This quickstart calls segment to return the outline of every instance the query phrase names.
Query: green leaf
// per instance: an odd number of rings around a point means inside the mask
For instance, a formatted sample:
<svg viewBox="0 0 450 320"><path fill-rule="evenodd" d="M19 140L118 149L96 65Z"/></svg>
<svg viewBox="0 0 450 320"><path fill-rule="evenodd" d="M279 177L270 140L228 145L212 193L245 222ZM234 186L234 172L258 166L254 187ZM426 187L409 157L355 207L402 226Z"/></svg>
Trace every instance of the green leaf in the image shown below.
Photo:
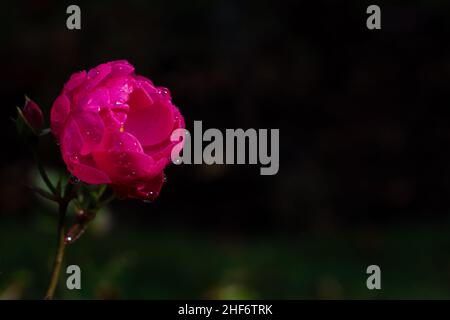
<svg viewBox="0 0 450 320"><path fill-rule="evenodd" d="M30 189L38 194L43 197L49 200L57 202L59 201L57 197L51 193L41 188L37 187L29 187Z"/></svg>
<svg viewBox="0 0 450 320"><path fill-rule="evenodd" d="M16 128L18 133L25 143L32 145L36 145L38 141L37 137L38 137L34 130L30 125L23 114L22 110L18 107L16 107L17 111Z"/></svg>
<svg viewBox="0 0 450 320"><path fill-rule="evenodd" d="M59 175L59 176L56 187L55 186L56 192L59 196L61 196L62 184L62 175Z"/></svg>

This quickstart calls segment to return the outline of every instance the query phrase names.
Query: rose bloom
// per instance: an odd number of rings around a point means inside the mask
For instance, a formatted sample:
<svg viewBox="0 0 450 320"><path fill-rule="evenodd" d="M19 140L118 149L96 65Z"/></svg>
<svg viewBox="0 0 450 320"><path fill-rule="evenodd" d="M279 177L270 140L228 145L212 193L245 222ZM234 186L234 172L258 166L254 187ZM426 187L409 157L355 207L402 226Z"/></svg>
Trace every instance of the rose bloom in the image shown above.
<svg viewBox="0 0 450 320"><path fill-rule="evenodd" d="M53 104L51 111L51 130L60 144L61 153L68 170L81 181L90 184L110 184L117 194L124 198L134 198L146 200L152 200L157 197L165 180L163 170L171 161L171 151L178 142L170 139L173 130L185 127L184 120L177 107L173 105L169 91L165 88L155 86L149 79L135 74L133 66L126 61L120 60L102 64L88 71L82 71L72 75Z"/></svg>

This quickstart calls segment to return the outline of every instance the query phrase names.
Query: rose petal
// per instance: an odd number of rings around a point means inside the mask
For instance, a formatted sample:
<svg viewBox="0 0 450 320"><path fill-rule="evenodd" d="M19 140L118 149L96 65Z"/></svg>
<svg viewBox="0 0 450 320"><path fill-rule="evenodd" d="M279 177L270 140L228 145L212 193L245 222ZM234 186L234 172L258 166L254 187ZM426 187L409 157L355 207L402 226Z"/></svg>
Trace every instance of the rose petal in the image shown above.
<svg viewBox="0 0 450 320"><path fill-rule="evenodd" d="M82 110L91 109L97 112L101 109L109 106L110 102L110 98L108 89L103 88L98 88L91 92L87 95L84 95L78 102L78 110Z"/></svg>
<svg viewBox="0 0 450 320"><path fill-rule="evenodd" d="M72 174L82 181L87 183L94 184L110 183L111 181L106 174L90 165L91 161L87 161L87 158L80 155L80 150L83 144L83 139L77 124L74 120L70 119L68 122L61 136L61 152L68 169Z"/></svg>
<svg viewBox="0 0 450 320"><path fill-rule="evenodd" d="M135 86L141 88L142 88L148 92L150 94L157 92L157 90L152 81L149 79L143 76L138 75L134 75L135 82Z"/></svg>
<svg viewBox="0 0 450 320"><path fill-rule="evenodd" d="M155 161L164 160L166 165L170 163L171 161L171 153L173 149L173 147L179 142L172 142L169 140L156 145L144 147L144 153L152 157Z"/></svg>
<svg viewBox="0 0 450 320"><path fill-rule="evenodd" d="M111 75L114 76L120 76L127 75L133 72L134 72L134 67L126 60L119 60L115 61L109 62L109 64L111 68Z"/></svg>
<svg viewBox="0 0 450 320"><path fill-rule="evenodd" d="M96 86L109 75L111 71L111 67L109 64L105 63L98 66L90 70L87 75L87 82L86 89L90 90Z"/></svg>
<svg viewBox="0 0 450 320"><path fill-rule="evenodd" d="M173 106L174 124L174 129L172 130L175 130L179 128L185 128L185 123L184 119L179 110L176 106Z"/></svg>
<svg viewBox="0 0 450 320"><path fill-rule="evenodd" d="M65 127L61 135L60 146L61 144L61 150L64 160L68 164L79 162L80 152L83 144L83 140L78 126L76 122L72 119L69 119L65 126Z"/></svg>
<svg viewBox="0 0 450 320"><path fill-rule="evenodd" d="M179 141L171 141L170 136L168 136L165 140L158 144L150 146L144 146L144 153L150 156L156 161L160 159L167 159L167 163L171 162L171 154L173 147L179 143ZM177 129L181 128L185 128L185 124L184 119L180 113L177 107L173 106L174 122L174 126L172 132ZM184 141L184 137L183 139L179 138Z"/></svg>
<svg viewBox="0 0 450 320"><path fill-rule="evenodd" d="M101 109L99 113L102 119L106 129L110 131L119 131L123 124L126 119L126 113L120 113L114 112L109 109Z"/></svg>
<svg viewBox="0 0 450 320"><path fill-rule="evenodd" d="M124 127L126 131L131 133L140 141L143 146L155 145L163 141L170 135L173 127L173 116L171 106L169 101L159 100L161 101L153 101L144 90L138 88L133 91L128 102L130 107Z"/></svg>
<svg viewBox="0 0 450 320"><path fill-rule="evenodd" d="M137 88L130 94L129 99L127 103L135 110L133 111L137 111L140 109L146 109L151 107L153 103L153 101L149 94L143 89L139 88Z"/></svg>
<svg viewBox="0 0 450 320"><path fill-rule="evenodd" d="M160 172L158 175L151 179L144 181L139 181L133 184L127 185L112 185L113 189L119 197L126 198L131 198L140 199L146 201L152 201L157 198L164 183L164 173Z"/></svg>
<svg viewBox="0 0 450 320"><path fill-rule="evenodd" d="M132 85L132 80L128 77L110 77L104 81L103 86L109 91L110 95L111 104L115 104L117 102L121 103L125 103L128 99L129 95L133 90Z"/></svg>
<svg viewBox="0 0 450 320"><path fill-rule="evenodd" d="M70 111L70 102L67 97L63 92L55 101L51 109L51 129L55 137L59 138L60 134L69 115Z"/></svg>
<svg viewBox="0 0 450 320"><path fill-rule="evenodd" d="M129 133L125 132L116 131L114 132L108 132L105 138L103 143L102 148L107 151L116 151L135 152L142 153L143 151L142 147L138 140L134 136Z"/></svg>
<svg viewBox="0 0 450 320"><path fill-rule="evenodd" d="M79 164L74 165L73 169L71 172L72 174L82 181L89 184L106 184L111 182L111 181L107 175L103 172L93 167L88 166L81 163L77 163Z"/></svg>
<svg viewBox="0 0 450 320"><path fill-rule="evenodd" d="M85 155L95 150L100 144L102 140L104 131L104 125L102 120L100 116L96 111L88 110L83 112L75 114L73 118L76 122L79 128L82 138L83 142L82 147L80 151L81 155Z"/></svg>
<svg viewBox="0 0 450 320"><path fill-rule="evenodd" d="M126 184L136 180L147 179L151 179L160 173L164 168L164 163L160 162L156 162L150 157L143 153L122 151L95 151L93 155L98 168L106 173L110 177L113 182Z"/></svg>
<svg viewBox="0 0 450 320"><path fill-rule="evenodd" d="M69 80L64 86L64 90L69 92L72 91L81 85L86 78L86 71L83 70L83 71L72 74L72 75Z"/></svg>

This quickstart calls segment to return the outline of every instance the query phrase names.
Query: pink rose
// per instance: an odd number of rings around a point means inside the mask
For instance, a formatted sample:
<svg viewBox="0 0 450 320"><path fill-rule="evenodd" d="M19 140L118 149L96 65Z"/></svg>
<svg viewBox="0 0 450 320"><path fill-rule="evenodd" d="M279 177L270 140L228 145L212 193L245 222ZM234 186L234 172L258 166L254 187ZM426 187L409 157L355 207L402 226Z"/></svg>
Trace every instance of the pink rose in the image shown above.
<svg viewBox="0 0 450 320"><path fill-rule="evenodd" d="M185 127L184 120L177 107L172 104L168 89L155 87L149 79L134 74L134 67L124 60L118 60L99 65L87 72L83 71L73 74L54 103L51 110L51 130L59 142L62 155L69 171L80 180L89 184L110 184L119 196L153 201L157 197L164 182L164 169L171 161L171 150L178 143L169 140L173 130Z"/></svg>

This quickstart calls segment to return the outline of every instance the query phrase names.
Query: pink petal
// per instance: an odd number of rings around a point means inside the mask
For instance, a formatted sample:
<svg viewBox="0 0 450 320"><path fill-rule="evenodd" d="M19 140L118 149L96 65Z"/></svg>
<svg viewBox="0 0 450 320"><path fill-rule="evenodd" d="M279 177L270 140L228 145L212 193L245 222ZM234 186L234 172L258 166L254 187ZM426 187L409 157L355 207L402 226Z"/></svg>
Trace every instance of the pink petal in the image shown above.
<svg viewBox="0 0 450 320"><path fill-rule="evenodd" d="M164 163L160 162L156 162L150 157L143 153L122 151L98 151L93 153L97 167L108 175L114 183L123 183L127 184L133 181L152 178L159 174L164 168Z"/></svg>
<svg viewBox="0 0 450 320"><path fill-rule="evenodd" d="M133 184L127 185L117 185L113 184L112 186L119 197L126 198L132 198L139 199L147 201L152 201L157 198L164 183L164 173L160 172L158 175L150 179L143 181L139 181Z"/></svg>
<svg viewBox="0 0 450 320"><path fill-rule="evenodd" d="M96 111L88 110L77 114L73 117L77 124L83 141L82 147L80 151L81 155L85 155L95 150L100 144L102 140L104 131L105 130L103 122L100 116Z"/></svg>
<svg viewBox="0 0 450 320"><path fill-rule="evenodd" d="M117 101L124 103L128 100L128 95L132 92L133 88L133 80L131 77L123 76L113 77L111 76L102 83L102 86L109 90L111 99L111 103L115 103Z"/></svg>
<svg viewBox="0 0 450 320"><path fill-rule="evenodd" d="M86 71L83 70L83 71L72 74L72 75L69 80L64 86L64 91L72 91L81 85L86 78Z"/></svg>
<svg viewBox="0 0 450 320"><path fill-rule="evenodd" d="M137 88L130 94L129 99L127 103L135 109L135 110L144 109L151 107L153 103L153 101L149 94L143 89L139 88Z"/></svg>
<svg viewBox="0 0 450 320"><path fill-rule="evenodd" d="M109 109L101 109L99 113L104 123L106 129L110 131L119 131L123 124L126 119L126 113L120 113L114 112Z"/></svg>
<svg viewBox="0 0 450 320"><path fill-rule="evenodd" d="M116 151L135 152L142 153L143 151L142 147L138 140L132 135L126 132L115 131L113 132L108 132L104 140L102 148L107 151Z"/></svg>
<svg viewBox="0 0 450 320"><path fill-rule="evenodd" d="M61 151L65 162L69 171L81 181L92 184L96 184L109 183L110 181L109 177L103 172L90 165L91 161L87 161L87 157L82 157L80 151L83 144L83 139L77 124L74 120L70 119L68 122L61 136Z"/></svg>
<svg viewBox="0 0 450 320"><path fill-rule="evenodd" d="M88 94L83 96L78 102L79 111L80 110L91 109L96 111L98 112L101 108L108 107L110 103L110 99L109 92L107 89L103 88L98 88Z"/></svg>
<svg viewBox="0 0 450 320"><path fill-rule="evenodd" d="M128 61L124 60L119 60L115 61L109 62L109 66L110 65L112 70L111 73L112 76L121 76L130 74L134 72L134 68Z"/></svg>
<svg viewBox="0 0 450 320"><path fill-rule="evenodd" d="M65 128L62 132L60 142L62 155L66 163L70 167L74 163L79 163L80 153L83 144L83 140L78 126L76 122L72 119L69 119L66 124Z"/></svg>
<svg viewBox="0 0 450 320"><path fill-rule="evenodd" d="M114 182L120 181L121 182L128 181L155 176L162 168L160 163L156 163L152 158L144 154L142 147L138 140L131 133L116 131L107 131L102 143L101 150L94 152L94 159L100 169L108 174Z"/></svg>
<svg viewBox="0 0 450 320"><path fill-rule="evenodd" d="M156 94L157 94L158 91L151 80L139 75L135 75L134 77L135 83L135 87L144 89L149 95Z"/></svg>
<svg viewBox="0 0 450 320"><path fill-rule="evenodd" d="M62 129L69 115L70 111L70 103L66 95L63 92L55 101L51 109L51 116L50 114L51 122L51 128L53 133L58 139Z"/></svg>
<svg viewBox="0 0 450 320"><path fill-rule="evenodd" d="M71 172L72 174L82 181L89 184L106 184L111 182L111 181L107 175L103 172L93 167L91 167L80 163L75 165L74 165L73 169Z"/></svg>
<svg viewBox="0 0 450 320"><path fill-rule="evenodd" d="M111 67L109 64L105 63L106 64L101 64L98 66L90 70L87 75L87 80L86 89L90 90L96 86L109 75L111 71Z"/></svg>
<svg viewBox="0 0 450 320"><path fill-rule="evenodd" d="M173 116L170 102L165 100L153 101L143 89L138 88L133 91L128 102L130 107L125 124L125 131L129 132L135 136L140 141L143 146L155 145L165 140L171 133L173 126Z"/></svg>
<svg viewBox="0 0 450 320"><path fill-rule="evenodd" d="M164 160L167 166L171 161L171 153L173 149L173 147L179 142L172 142L168 140L156 145L144 147L144 153L150 156L156 161L160 160Z"/></svg>
<svg viewBox="0 0 450 320"><path fill-rule="evenodd" d="M179 110L176 106L173 106L174 119L175 123L174 124L174 129L172 130L175 130L179 128L185 128L185 123L184 119Z"/></svg>
<svg viewBox="0 0 450 320"><path fill-rule="evenodd" d="M179 143L179 141L171 141L169 136L162 142L158 144L150 146L144 146L144 152L151 157L156 161L160 159L167 159L167 163L171 162L171 154L173 147ZM174 126L172 132L177 129L181 128L185 128L185 124L184 119L181 115L177 107L173 106L174 122Z"/></svg>

